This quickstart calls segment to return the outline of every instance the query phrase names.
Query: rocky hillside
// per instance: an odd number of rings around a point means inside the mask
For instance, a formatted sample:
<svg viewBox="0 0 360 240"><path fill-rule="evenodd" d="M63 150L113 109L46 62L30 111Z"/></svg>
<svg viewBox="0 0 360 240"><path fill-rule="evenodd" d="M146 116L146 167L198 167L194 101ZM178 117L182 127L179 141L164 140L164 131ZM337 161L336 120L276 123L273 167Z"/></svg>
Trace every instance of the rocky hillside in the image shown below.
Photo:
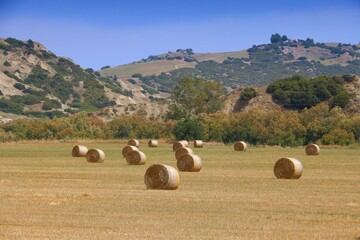
<svg viewBox="0 0 360 240"><path fill-rule="evenodd" d="M146 104L157 106L159 104L155 102L152 104L149 93L132 87L125 84L120 80L115 79L111 77L101 77L99 72L89 69L84 70L70 59L63 57L59 57L49 51L41 44L30 40L26 41L22 41L12 38L0 39L0 111L2 112L33 117L48 117L61 116L84 110L87 111L94 111L110 107L118 109L117 111L130 114L139 110L139 107L130 107L133 105L142 104L146 109ZM156 99L156 94L150 96Z"/></svg>
<svg viewBox="0 0 360 240"><path fill-rule="evenodd" d="M250 88L246 87L241 87L229 93L223 97L224 107L223 112L227 114L244 111L247 111L253 108L257 108L262 109L266 111L286 109L293 110L302 110L302 108L290 107L286 107L280 102L275 99L272 94L267 91L268 86L256 86L251 88L256 94L248 98L243 99L241 96ZM356 76L349 76L350 81L345 81L340 84L343 89L348 93L349 98L347 103L342 107L345 113L352 114L360 114L360 77ZM318 102L324 102L330 105L334 98L330 96L327 98L329 99L321 100ZM335 78L341 79L341 76ZM335 87L333 84L329 87ZM318 95L324 95L319 92ZM322 77L318 77L314 79L318 79ZM333 77L327 77L331 79Z"/></svg>
<svg viewBox="0 0 360 240"><path fill-rule="evenodd" d="M0 39L0 117L1 121L7 121L18 116L41 117L51 117L68 115L80 111L92 112L105 120L109 120L119 115L136 113L150 119L161 117L165 115L171 90L178 80L186 76L198 77L221 82L228 91L227 95L221 100L225 102L225 112L245 111L253 107L262 107L266 109L282 108L281 104L275 103L272 99L272 95L266 92L266 87L262 87L278 79L297 74L312 77L326 74L329 75L360 74L360 45L314 43L311 39L303 40L287 40L274 43L255 46L245 51L222 53L208 53L204 54L194 53L192 49L178 50L155 56L150 56L137 62L113 68L108 66L98 71L91 69L83 69L69 58L57 56L48 50L41 44L31 40L23 41L12 38ZM347 107L348 112L359 113L360 97L360 85L358 77L356 81L344 84L353 97ZM253 86L258 94L249 100L243 102L239 97L247 86Z"/></svg>

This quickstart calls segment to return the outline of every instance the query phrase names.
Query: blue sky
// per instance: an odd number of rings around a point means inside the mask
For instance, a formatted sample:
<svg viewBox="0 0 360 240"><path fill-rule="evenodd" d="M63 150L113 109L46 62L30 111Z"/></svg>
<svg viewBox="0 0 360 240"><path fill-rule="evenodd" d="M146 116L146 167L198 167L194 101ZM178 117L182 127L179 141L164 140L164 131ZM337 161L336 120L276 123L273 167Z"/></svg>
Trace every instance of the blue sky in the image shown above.
<svg viewBox="0 0 360 240"><path fill-rule="evenodd" d="M271 34L278 33L293 38L305 39L309 37L318 42L339 42L356 44L360 42L360 0L308 0L276 1L254 0L250 1L230 0L176 0L139 0L99 1L89 0L85 1L67 0L0 0L0 38L13 37L23 40L31 39L42 43L51 51L60 56L70 57L84 68L92 67L96 70L106 65L115 66L133 62L149 56L164 53L178 49L192 48L196 52L215 52L236 51L246 49L255 44L269 43Z"/></svg>

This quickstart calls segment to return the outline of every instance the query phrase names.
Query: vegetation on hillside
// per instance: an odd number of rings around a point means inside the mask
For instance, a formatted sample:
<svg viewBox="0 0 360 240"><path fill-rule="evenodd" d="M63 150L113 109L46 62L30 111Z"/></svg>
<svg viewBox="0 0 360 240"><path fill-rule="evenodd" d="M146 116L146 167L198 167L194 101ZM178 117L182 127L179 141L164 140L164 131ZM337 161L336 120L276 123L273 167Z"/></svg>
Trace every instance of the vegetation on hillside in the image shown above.
<svg viewBox="0 0 360 240"><path fill-rule="evenodd" d="M336 76L330 77L326 76L322 76L314 78L303 77L299 75L293 75L292 77L278 80L272 83L268 86L266 91L272 94L274 100L276 100L281 103L285 107L299 109L308 108L314 106L319 103L325 101L330 100L332 108L337 106L344 108L349 102L351 95L344 89L343 84L346 82L351 82L355 80L355 76L346 75L342 76Z"/></svg>
<svg viewBox="0 0 360 240"><path fill-rule="evenodd" d="M158 138L169 138L194 140L200 138L205 141L217 141L227 143L242 140L250 144L260 145L264 144L268 145L297 146L313 142L325 144L348 145L360 141L360 116L347 116L342 112L341 108L335 107L331 109L327 104L320 104L311 108L307 108L300 112L292 111L268 111L253 109L247 112L241 112L229 115L219 113L203 114L189 118L185 118L177 121L171 120L164 122L157 120L148 120L139 115L127 116L121 116L109 122L105 122L93 116L83 113L79 113L72 116L52 119L19 119L0 125L0 142L10 141L45 139L120 139L137 138L141 139Z"/></svg>
<svg viewBox="0 0 360 240"><path fill-rule="evenodd" d="M222 108L222 102L218 100L224 93L223 89L221 84L211 81L205 81L201 79L197 78L193 79L188 77L185 77L179 81L178 85L174 87L172 93L174 101L170 104L169 111L167 114L167 119L179 119L196 115L203 113L214 113L218 111Z"/></svg>
<svg viewBox="0 0 360 240"><path fill-rule="evenodd" d="M356 45L344 44L339 44L336 46L330 46L323 43L315 43L313 39L308 38L305 40L289 40L286 35L272 34L271 39L271 44L255 45L248 50L249 57L245 58L229 58L220 63L211 60L199 62L194 68L181 68L165 73L147 76L138 76L144 83L158 89L159 91L170 92L180 79L187 77L198 77L222 83L223 85L234 89L240 86L266 85L275 80L288 77L297 74L309 77L314 77L324 75L338 75L351 74L360 75L360 50ZM340 64L328 64L327 61L333 61L345 56L348 60ZM313 52L317 57L315 59L304 57ZM295 59L293 52L297 52L302 56ZM307 54L307 49L312 50ZM153 62L157 58L152 58Z"/></svg>
<svg viewBox="0 0 360 240"><path fill-rule="evenodd" d="M26 54L25 56L34 55L55 70L55 74L41 67L41 64L33 65L30 73L26 78L22 79L14 73L20 73L21 69L17 69L13 73L9 67L2 72L18 82L13 86L24 93L24 96L12 96L11 99L3 97L0 100L0 111L37 117L45 117L64 116L63 107L66 112L72 113L80 111L92 111L116 104L108 98L105 93L105 87L116 93L128 96L132 96L131 92L123 90L120 84L112 77L107 78L101 77L99 73L89 69L85 70L68 59L64 58L59 58L51 52L44 50L39 50L34 48L34 43L32 40L22 41L12 38L7 38L0 45L0 51L2 50L5 55L10 52ZM25 111L24 107L42 103L40 108L43 112ZM12 66L7 60L2 64L6 67ZM59 101L53 99L48 96L53 96L59 99ZM24 56L22 61L27 59ZM84 89L79 91L82 87Z"/></svg>

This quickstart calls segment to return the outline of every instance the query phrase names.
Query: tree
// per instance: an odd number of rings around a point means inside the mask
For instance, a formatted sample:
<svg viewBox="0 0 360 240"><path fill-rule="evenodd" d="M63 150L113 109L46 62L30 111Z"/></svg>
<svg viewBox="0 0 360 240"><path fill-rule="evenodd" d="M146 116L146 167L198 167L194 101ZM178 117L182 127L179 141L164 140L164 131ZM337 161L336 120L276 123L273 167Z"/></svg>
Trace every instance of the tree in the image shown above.
<svg viewBox="0 0 360 240"><path fill-rule="evenodd" d="M223 89L221 84L216 82L210 81L206 81L199 78L193 79L189 77L185 77L179 81L178 85L174 88L172 92L174 100L174 103L170 106L170 111L167 116L172 116L176 115L176 118L171 119L179 119L183 117L189 117L193 115L197 115L201 113L212 113L216 112L222 108L222 102L218 100L224 93ZM175 110L184 113L180 116L174 112L171 114L171 110Z"/></svg>
<svg viewBox="0 0 360 240"><path fill-rule="evenodd" d="M86 72L91 74L95 72L94 71L92 68L89 68L85 69L85 73Z"/></svg>
<svg viewBox="0 0 360 240"><path fill-rule="evenodd" d="M108 65L101 67L101 70L106 69L111 67Z"/></svg>
<svg viewBox="0 0 360 240"><path fill-rule="evenodd" d="M241 92L240 99L244 101L248 101L257 96L258 95L255 89L251 87L246 87L242 93Z"/></svg>
<svg viewBox="0 0 360 240"><path fill-rule="evenodd" d="M204 135L204 130L202 125L199 121L198 119L192 118L185 118L184 120L178 121L174 127L172 132L178 141L179 140L186 139L186 140L190 140L203 139Z"/></svg>
<svg viewBox="0 0 360 240"><path fill-rule="evenodd" d="M277 43L281 42L282 38L280 35L281 34L275 33L277 34L272 34L271 37L271 43Z"/></svg>

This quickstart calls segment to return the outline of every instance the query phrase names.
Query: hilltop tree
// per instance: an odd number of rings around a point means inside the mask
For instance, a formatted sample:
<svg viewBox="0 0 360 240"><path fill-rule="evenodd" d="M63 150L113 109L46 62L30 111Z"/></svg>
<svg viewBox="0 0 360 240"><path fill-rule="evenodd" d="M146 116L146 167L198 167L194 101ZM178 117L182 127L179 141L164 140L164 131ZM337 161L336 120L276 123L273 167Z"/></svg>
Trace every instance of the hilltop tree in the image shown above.
<svg viewBox="0 0 360 240"><path fill-rule="evenodd" d="M277 34L272 34L271 37L271 43L278 43L282 41L282 36L281 38L280 34L276 33Z"/></svg>
<svg viewBox="0 0 360 240"><path fill-rule="evenodd" d="M189 77L185 77L179 81L178 85L173 89L172 94L174 99L174 103L170 106L170 110L166 116L170 119L179 119L185 117L189 117L193 115L197 115L201 113L212 113L216 112L221 109L222 105L221 101L219 101L219 97L224 94L224 92L221 84L216 82L203 80L199 78L193 79Z"/></svg>

